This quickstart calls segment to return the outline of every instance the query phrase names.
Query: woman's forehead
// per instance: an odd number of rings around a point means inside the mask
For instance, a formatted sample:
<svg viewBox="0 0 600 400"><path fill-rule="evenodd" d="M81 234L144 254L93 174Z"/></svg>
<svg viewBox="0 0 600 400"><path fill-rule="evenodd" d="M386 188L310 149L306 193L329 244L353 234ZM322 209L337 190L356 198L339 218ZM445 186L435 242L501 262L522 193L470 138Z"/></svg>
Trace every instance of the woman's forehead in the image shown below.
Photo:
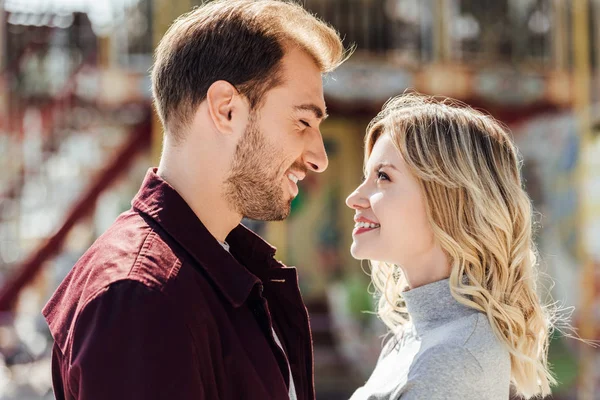
<svg viewBox="0 0 600 400"><path fill-rule="evenodd" d="M402 162L402 158L400 153L394 144L389 134L382 134L375 142L368 156L366 167L371 168L377 164L388 164L398 168Z"/></svg>

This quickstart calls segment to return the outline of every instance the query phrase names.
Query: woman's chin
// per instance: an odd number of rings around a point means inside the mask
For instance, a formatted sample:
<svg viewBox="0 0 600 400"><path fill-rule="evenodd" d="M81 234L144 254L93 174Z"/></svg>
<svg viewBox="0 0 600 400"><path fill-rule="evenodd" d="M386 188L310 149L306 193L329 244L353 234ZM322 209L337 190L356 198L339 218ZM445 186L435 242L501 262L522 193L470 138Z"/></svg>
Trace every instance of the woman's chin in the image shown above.
<svg viewBox="0 0 600 400"><path fill-rule="evenodd" d="M358 260L364 260L373 259L372 255L363 247L354 242L351 246L350 251L352 257Z"/></svg>

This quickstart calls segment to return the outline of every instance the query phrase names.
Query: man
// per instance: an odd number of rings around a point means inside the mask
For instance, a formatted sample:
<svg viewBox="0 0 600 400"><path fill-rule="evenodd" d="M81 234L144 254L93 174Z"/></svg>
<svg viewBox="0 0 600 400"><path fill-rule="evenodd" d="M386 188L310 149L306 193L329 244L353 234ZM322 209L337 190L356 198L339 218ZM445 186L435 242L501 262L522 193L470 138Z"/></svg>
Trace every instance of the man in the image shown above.
<svg viewBox="0 0 600 400"><path fill-rule="evenodd" d="M274 249L240 224L241 219L282 220L289 214L291 201L298 193L297 183L308 171L321 172L327 168L327 159L319 127L326 115L321 76L343 62L345 53L338 34L297 5L273 0L213 1L176 20L157 47L152 79L155 104L164 128L164 146L159 168L150 170L129 211L120 216L111 228L83 255L43 310L55 340L53 355L53 379L57 399L314 399L312 348L308 317L298 289L296 270L284 266L274 259Z"/></svg>

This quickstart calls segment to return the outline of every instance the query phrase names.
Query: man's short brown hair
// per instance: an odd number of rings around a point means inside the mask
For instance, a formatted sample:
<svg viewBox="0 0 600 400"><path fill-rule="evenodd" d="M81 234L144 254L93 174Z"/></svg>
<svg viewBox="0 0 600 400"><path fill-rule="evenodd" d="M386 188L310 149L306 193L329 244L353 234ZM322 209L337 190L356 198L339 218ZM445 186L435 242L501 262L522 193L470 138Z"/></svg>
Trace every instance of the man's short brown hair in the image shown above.
<svg viewBox="0 0 600 400"><path fill-rule="evenodd" d="M190 123L195 109L206 97L208 89L215 81L222 80L228 81L247 97L252 108L258 107L265 93L281 83L280 62L288 46L299 47L312 57L323 73L331 71L344 61L346 53L338 34L333 28L313 16L298 4L279 0L218 0L206 4L178 18L172 25L159 43L155 53L155 60L152 72L152 88L155 105L165 131L177 139L181 137L183 128Z"/></svg>

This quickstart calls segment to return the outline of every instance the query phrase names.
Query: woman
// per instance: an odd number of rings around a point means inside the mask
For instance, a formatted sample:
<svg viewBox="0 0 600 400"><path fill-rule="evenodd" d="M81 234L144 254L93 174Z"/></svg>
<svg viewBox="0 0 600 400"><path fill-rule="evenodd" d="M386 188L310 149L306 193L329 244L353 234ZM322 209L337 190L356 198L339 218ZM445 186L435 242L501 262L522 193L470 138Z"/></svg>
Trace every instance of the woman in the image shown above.
<svg viewBox="0 0 600 400"><path fill-rule="evenodd" d="M374 372L366 384L354 393L351 400L370 399L434 400L439 399L508 399L511 382L516 392L526 398L550 393L550 385L555 383L547 365L547 349L551 315L541 304L536 293L536 260L532 235L532 207L521 181L518 153L505 128L492 118L463 105L414 94L406 94L390 100L367 129L365 152L365 181L347 198L347 205L356 211L351 252L355 258L372 260L372 281L381 295L377 313L393 333L393 337L384 348Z"/></svg>

